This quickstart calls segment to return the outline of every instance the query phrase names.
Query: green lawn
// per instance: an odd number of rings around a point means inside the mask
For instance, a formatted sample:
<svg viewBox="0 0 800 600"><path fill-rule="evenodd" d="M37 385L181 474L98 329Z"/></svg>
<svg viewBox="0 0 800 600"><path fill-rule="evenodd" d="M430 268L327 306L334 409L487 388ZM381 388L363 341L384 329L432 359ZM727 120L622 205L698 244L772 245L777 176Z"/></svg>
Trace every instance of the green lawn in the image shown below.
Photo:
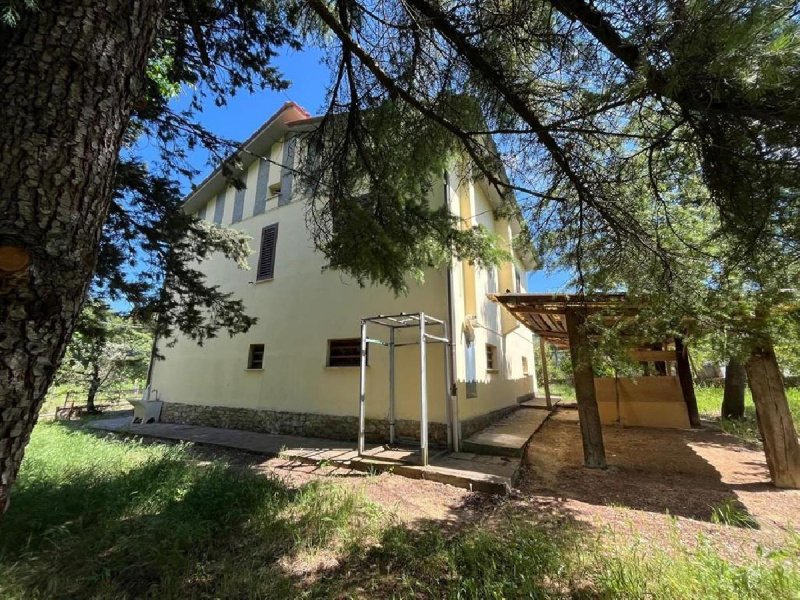
<svg viewBox="0 0 800 600"><path fill-rule="evenodd" d="M663 547L644 550L638 540L598 541L598 532L576 524L536 525L530 519L506 514L489 527L482 523L445 528L439 523L411 530L360 494L330 481L291 489L280 481L217 461L198 460L187 447L154 445L98 437L57 424L40 424L36 429L7 514L0 524L0 598L386 598L613 598L780 598L797 597L800 585L799 538L790 536L782 553L763 553L737 566L724 561L703 539L691 550L665 539ZM324 554L327 569L319 578L302 579L293 574L292 564L312 564Z"/></svg>
<svg viewBox="0 0 800 600"><path fill-rule="evenodd" d="M749 389L745 393L745 418L741 420L730 420L720 419L720 414L723 392L722 387L697 386L695 390L698 403L698 408L702 417L719 422L720 427L727 432L735 435L749 442L760 443L755 413L755 409ZM790 408L796 428L800 435L800 388L787 388L787 394Z"/></svg>

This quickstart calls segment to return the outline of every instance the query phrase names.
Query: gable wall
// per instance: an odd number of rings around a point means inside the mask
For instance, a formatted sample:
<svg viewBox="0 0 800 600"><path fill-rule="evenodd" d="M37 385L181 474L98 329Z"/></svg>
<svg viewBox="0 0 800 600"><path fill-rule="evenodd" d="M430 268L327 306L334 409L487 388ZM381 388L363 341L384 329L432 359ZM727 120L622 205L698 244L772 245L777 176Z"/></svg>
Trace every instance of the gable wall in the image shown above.
<svg viewBox="0 0 800 600"><path fill-rule="evenodd" d="M327 339L358 337L360 317L421 310L439 318L448 318L445 270L427 272L424 285L412 284L408 296L396 298L386 288L360 288L356 282L336 272L322 272L323 260L313 249L305 225L305 204L301 199L280 207L277 196L269 199L264 214L254 215L259 166L256 160L247 169L242 220L232 225L251 236L250 271L241 271L218 255L201 265L210 280L243 300L249 313L260 320L249 332L230 338L224 334L200 347L190 340L180 339L175 347L159 346L166 359L155 364L152 384L163 401L183 404L355 416L358 408L358 367L327 367ZM501 308L486 298L487 291L502 291L509 277L502 268L497 269L495 290L490 290L487 270L454 261L456 376L461 421L516 404L517 397L532 391L532 379L522 375L521 356L526 355L533 373L533 348L530 334L524 329L505 330ZM464 216L464 227L480 223L501 236L509 237L508 223L495 221L486 192L480 186L450 175L451 211ZM397 349L397 419L419 419L419 357L416 345ZM388 360L386 348L371 345L367 378L367 416L374 419L385 419L388 411ZM445 423L444 348L438 344L428 344L429 415L432 422ZM256 265L262 227L274 223L279 224L274 281L256 282ZM473 351L475 363L471 372L466 365L467 346L463 331L464 318L474 313L482 327L476 329ZM281 140L270 148L269 185L279 182L283 152ZM265 344L264 370L246 370L249 345ZM231 226L236 192L232 186L226 190L223 225ZM498 372L486 372L486 342L497 346ZM216 193L210 191L205 218L213 221ZM467 378L476 379L477 397L467 398ZM369 330L370 337L388 338L388 331L375 326ZM417 329L398 334L398 341L416 339ZM433 196L441 201L441 188L434 185Z"/></svg>

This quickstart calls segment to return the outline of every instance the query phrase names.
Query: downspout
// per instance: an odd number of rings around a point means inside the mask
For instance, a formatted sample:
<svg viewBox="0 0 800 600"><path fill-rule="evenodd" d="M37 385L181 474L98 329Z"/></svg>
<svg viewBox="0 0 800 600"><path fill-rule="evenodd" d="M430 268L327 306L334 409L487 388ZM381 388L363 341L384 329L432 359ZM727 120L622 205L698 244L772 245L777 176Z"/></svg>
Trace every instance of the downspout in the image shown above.
<svg viewBox="0 0 800 600"><path fill-rule="evenodd" d="M450 340L448 344L448 354L450 377L450 394L449 399L450 405L449 409L450 420L452 451L456 452L460 451L460 435L461 431L458 410L458 392L456 380L456 362L455 358L457 333L455 326L455 308L453 298L453 261L451 257L447 269L447 286L448 330ZM446 208L450 213L450 196L449 173L444 171L444 199Z"/></svg>

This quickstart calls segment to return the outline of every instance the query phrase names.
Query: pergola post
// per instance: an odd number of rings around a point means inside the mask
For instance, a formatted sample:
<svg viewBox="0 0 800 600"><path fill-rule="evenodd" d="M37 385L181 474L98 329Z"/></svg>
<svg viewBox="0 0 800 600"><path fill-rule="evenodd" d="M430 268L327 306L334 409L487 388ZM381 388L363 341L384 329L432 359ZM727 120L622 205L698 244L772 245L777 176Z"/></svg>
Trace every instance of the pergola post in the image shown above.
<svg viewBox="0 0 800 600"><path fill-rule="evenodd" d="M543 381L545 392L546 405L548 409L552 409L552 404L549 380L547 357L547 348L543 337L539 336L540 347L540 351L542 358L542 369Z"/></svg>
<svg viewBox="0 0 800 600"><path fill-rule="evenodd" d="M586 323L587 317L585 308L567 307L565 313L566 326L568 334L581 432L583 446L585 466L591 468L606 468L607 464L604 449L602 430L594 383L593 360L593 353L586 329Z"/></svg>
<svg viewBox="0 0 800 600"><path fill-rule="evenodd" d="M691 370L688 347L683 342L681 337L675 336L676 362L676 368L685 403L686 403L689 420L692 427L697 428L701 427L700 418Z"/></svg>

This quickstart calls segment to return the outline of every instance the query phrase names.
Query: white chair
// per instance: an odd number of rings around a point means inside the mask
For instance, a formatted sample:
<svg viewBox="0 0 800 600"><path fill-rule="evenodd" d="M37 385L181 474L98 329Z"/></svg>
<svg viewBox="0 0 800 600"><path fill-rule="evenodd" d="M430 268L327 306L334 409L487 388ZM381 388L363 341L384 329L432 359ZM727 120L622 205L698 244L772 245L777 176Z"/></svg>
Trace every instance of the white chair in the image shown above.
<svg viewBox="0 0 800 600"><path fill-rule="evenodd" d="M145 424L157 422L159 421L163 403L157 399L158 395L157 390L151 390L149 386L145 388L142 399L128 400L133 407L134 413L131 424ZM151 397L156 398L151 401Z"/></svg>

